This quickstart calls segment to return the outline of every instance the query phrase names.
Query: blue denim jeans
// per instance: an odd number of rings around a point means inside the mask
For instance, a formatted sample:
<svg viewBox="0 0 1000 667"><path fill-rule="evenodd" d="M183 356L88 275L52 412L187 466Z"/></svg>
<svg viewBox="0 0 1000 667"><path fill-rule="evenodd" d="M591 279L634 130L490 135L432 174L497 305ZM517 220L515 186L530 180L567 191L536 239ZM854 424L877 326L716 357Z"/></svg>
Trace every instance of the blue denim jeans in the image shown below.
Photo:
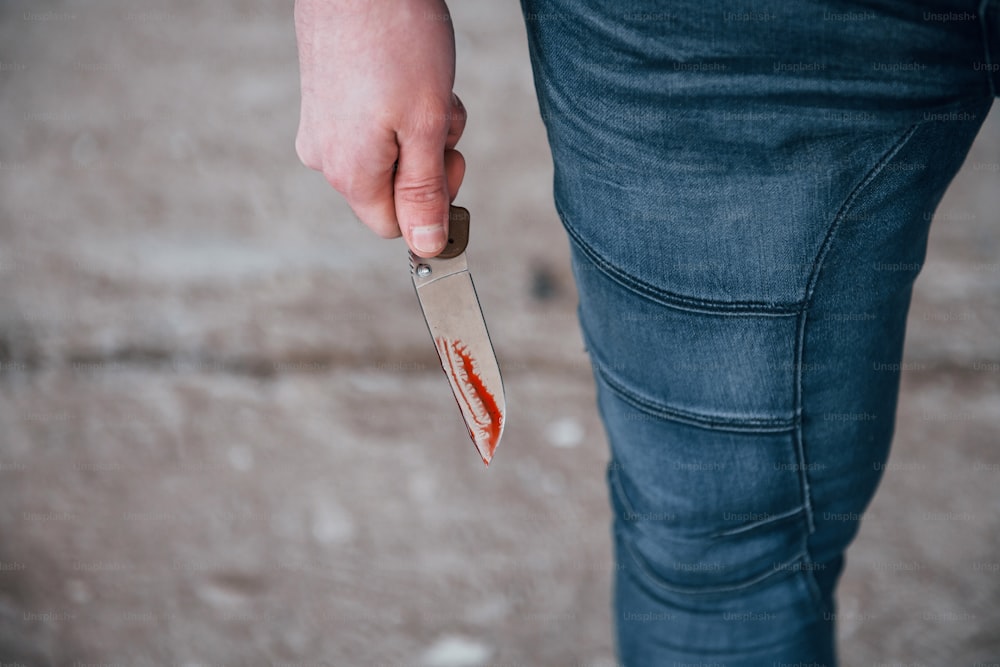
<svg viewBox="0 0 1000 667"><path fill-rule="evenodd" d="M912 286L924 259L930 219L1000 88L1000 0L903 1L767 0L522 0L538 97L555 164L555 202L572 246L581 324L594 367L600 409L612 452L608 471L617 564L614 597L617 650L625 666L835 664L835 587L849 546L877 486L893 432L904 331Z"/></svg>

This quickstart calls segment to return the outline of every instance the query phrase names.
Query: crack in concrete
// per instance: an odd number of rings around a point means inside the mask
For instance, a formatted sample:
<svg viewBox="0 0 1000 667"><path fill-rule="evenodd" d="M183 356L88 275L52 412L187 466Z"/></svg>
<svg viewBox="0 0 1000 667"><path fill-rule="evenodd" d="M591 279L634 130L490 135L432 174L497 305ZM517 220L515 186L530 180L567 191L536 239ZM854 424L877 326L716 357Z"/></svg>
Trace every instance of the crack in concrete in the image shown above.
<svg viewBox="0 0 1000 667"><path fill-rule="evenodd" d="M322 374L344 371L365 371L385 373L408 373L441 372L440 364L431 349L405 349L386 355L372 353L354 354L331 350L268 356L224 356L200 353L185 353L165 348L138 346L125 347L109 352L83 350L71 351L56 359L47 359L36 353L15 358L0 342L0 376L20 372L34 373L56 369L70 369L81 372L112 372L116 370L144 370L166 372L188 372L233 375L257 379L272 379L278 376L309 373ZM590 374L589 361L578 364L553 362L552 358L522 359L500 363L501 373L510 373L526 371L560 374Z"/></svg>
<svg viewBox="0 0 1000 667"><path fill-rule="evenodd" d="M117 370L140 370L221 374L260 379L272 379L278 376L309 373L322 374L344 371L367 371L385 373L416 373L440 371L440 365L429 346L405 348L388 353L369 351L358 354L343 350L318 350L257 355L220 355L195 351L185 352L162 347L135 345L125 346L109 352L96 350L70 350L57 359L47 358L35 349L12 355L8 342L0 336L0 377L19 372L37 373L47 370L66 368L82 372L105 372ZM906 359L901 365L904 377L914 378L928 374L940 374L988 379L991 375L1000 383L1000 360L988 359L964 360L943 357L934 358ZM587 357L581 356L579 363L554 360L550 356L522 357L512 360L500 356L501 373L532 372L591 376L591 367Z"/></svg>

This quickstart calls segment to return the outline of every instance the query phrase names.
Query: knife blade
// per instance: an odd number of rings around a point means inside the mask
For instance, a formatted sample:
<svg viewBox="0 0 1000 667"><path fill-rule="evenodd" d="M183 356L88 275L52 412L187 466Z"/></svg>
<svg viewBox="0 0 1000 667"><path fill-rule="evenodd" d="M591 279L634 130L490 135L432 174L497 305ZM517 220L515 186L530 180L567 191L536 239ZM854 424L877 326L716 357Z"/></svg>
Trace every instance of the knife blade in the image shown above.
<svg viewBox="0 0 1000 667"><path fill-rule="evenodd" d="M506 420L505 394L501 374L468 266L465 251L468 243L470 215L466 208L451 206L449 218L449 240L444 250L434 258L422 258L410 252L411 276L422 312L442 366L473 443L487 466L491 462L502 435Z"/></svg>

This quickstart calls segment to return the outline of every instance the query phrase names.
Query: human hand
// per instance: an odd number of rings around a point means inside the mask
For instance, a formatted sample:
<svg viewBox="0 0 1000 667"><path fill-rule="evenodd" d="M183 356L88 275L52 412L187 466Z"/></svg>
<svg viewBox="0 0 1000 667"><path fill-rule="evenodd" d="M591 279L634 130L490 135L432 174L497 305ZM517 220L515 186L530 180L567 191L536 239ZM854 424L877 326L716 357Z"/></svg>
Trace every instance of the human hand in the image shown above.
<svg viewBox="0 0 1000 667"><path fill-rule="evenodd" d="M383 238L403 237L416 255L429 258L439 253L446 243L449 205L457 193L465 173L464 157L454 149L465 127L466 111L452 91L455 73L455 45L450 16L443 0L394 0L385 3L366 0L295 0L295 21L299 52L302 97L300 121L295 146L304 165L321 172L344 197L360 220Z"/></svg>

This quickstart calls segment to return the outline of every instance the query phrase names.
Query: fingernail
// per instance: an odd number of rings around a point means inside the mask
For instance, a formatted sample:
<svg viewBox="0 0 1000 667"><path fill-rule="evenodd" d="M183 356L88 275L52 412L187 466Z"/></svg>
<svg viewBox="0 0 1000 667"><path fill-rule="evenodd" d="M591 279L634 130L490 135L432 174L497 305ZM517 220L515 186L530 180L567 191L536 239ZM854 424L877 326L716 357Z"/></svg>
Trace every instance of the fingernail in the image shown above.
<svg viewBox="0 0 1000 667"><path fill-rule="evenodd" d="M417 227L412 229L411 236L414 247L418 250L425 253L431 253L440 250L444 244L445 236L443 227L436 225L429 226Z"/></svg>

